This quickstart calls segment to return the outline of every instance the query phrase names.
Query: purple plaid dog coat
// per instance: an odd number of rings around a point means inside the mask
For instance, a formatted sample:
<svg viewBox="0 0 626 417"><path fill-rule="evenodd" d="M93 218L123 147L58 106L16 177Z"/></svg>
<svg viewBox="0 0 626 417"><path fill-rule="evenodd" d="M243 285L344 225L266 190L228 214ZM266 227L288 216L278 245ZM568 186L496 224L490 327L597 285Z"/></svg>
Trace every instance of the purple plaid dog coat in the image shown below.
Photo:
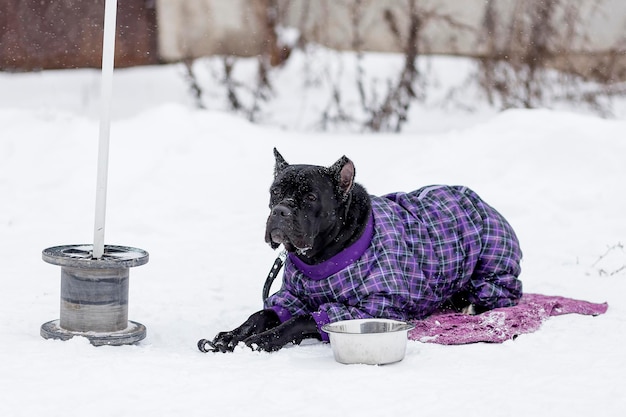
<svg viewBox="0 0 626 417"><path fill-rule="evenodd" d="M312 314L323 338L327 341L327 334L320 329L324 324L341 320L365 318L386 318L406 321L427 317L439 308L454 294L461 290L469 292L469 302L489 309L516 305L522 294L522 284L518 279L522 254L517 237L508 222L494 209L483 201L469 188L457 186L430 186L408 193L393 193L381 197L371 196L372 214L360 239L352 245L330 259L318 265L307 265L291 253L286 260L282 288L265 301L265 308L276 310L282 322L299 315Z"/></svg>

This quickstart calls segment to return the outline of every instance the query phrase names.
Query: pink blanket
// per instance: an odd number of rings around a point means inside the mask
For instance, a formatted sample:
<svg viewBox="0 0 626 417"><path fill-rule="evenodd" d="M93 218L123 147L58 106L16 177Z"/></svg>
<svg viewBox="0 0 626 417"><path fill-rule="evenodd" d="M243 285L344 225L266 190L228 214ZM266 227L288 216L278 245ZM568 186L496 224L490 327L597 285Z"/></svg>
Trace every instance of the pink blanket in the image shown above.
<svg viewBox="0 0 626 417"><path fill-rule="evenodd" d="M409 339L425 342L449 345L483 342L499 343L515 338L521 334L534 332L540 328L543 322L552 316L575 313L579 314L597 316L606 312L608 308L608 303L599 304L557 296L550 296L535 294L524 294L517 306L504 308L497 308L478 315L467 315L456 313L444 312L436 313L422 320L412 322L417 327L409 332Z"/></svg>

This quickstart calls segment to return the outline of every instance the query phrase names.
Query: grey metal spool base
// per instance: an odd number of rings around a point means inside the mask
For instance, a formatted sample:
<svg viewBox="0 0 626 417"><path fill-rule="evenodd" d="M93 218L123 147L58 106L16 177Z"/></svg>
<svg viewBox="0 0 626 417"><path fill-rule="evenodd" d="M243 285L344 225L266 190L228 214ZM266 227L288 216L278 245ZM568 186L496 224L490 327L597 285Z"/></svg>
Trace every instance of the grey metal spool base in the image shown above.
<svg viewBox="0 0 626 417"><path fill-rule="evenodd" d="M146 328L142 324L128 320L128 304L129 268L142 265L148 262L148 253L143 250L129 247L105 245L103 256L99 259L92 259L92 245L68 245L48 248L42 252L42 257L45 262L61 266L61 310L60 319L47 322L41 326L41 336L47 339L67 340L77 335L87 337L94 346L134 344L146 337Z"/></svg>
<svg viewBox="0 0 626 417"><path fill-rule="evenodd" d="M66 341L75 336L79 336L87 338L93 346L117 346L134 344L142 340L146 337L146 327L140 323L132 321L128 321L128 327L121 331L107 333L85 332L72 331L64 329L59 326L59 320L53 320L42 325L40 331L41 336L46 339L53 339Z"/></svg>

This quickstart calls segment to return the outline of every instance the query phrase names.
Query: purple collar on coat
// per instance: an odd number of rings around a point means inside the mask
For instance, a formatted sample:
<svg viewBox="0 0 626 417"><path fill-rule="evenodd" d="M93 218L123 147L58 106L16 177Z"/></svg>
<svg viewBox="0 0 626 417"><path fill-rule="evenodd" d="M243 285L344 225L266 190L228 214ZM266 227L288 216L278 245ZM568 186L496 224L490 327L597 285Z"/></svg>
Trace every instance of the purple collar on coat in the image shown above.
<svg viewBox="0 0 626 417"><path fill-rule="evenodd" d="M373 236L374 226L373 215L370 215L369 219L361 236L350 246L329 259L319 264L313 265L309 265L305 263L292 253L289 253L288 258L298 270L308 277L314 280L320 280L328 277L340 271L360 258L370 245Z"/></svg>

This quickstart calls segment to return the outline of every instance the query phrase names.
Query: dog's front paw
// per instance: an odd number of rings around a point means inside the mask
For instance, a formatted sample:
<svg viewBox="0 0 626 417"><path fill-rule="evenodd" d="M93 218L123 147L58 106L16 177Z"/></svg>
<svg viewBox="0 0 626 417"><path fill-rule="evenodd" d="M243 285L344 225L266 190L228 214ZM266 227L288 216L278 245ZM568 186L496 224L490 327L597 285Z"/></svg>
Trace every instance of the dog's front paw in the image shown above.
<svg viewBox="0 0 626 417"><path fill-rule="evenodd" d="M303 315L294 317L276 327L264 332L249 337L244 340L245 344L254 350L259 351L273 352L279 350L289 343L300 344L304 339L313 338L320 340L322 339L317 329L317 324L311 315Z"/></svg>
<svg viewBox="0 0 626 417"><path fill-rule="evenodd" d="M277 314L272 310L262 310L252 315L240 326L233 330L218 333L211 342L204 338L198 342L198 348L204 352L233 352L239 343L255 334L263 332L280 324L280 320Z"/></svg>
<svg viewBox="0 0 626 417"><path fill-rule="evenodd" d="M280 334L274 331L270 330L260 334L254 335L244 340L245 345L255 351L274 352L279 350L283 347L285 343L281 339Z"/></svg>

